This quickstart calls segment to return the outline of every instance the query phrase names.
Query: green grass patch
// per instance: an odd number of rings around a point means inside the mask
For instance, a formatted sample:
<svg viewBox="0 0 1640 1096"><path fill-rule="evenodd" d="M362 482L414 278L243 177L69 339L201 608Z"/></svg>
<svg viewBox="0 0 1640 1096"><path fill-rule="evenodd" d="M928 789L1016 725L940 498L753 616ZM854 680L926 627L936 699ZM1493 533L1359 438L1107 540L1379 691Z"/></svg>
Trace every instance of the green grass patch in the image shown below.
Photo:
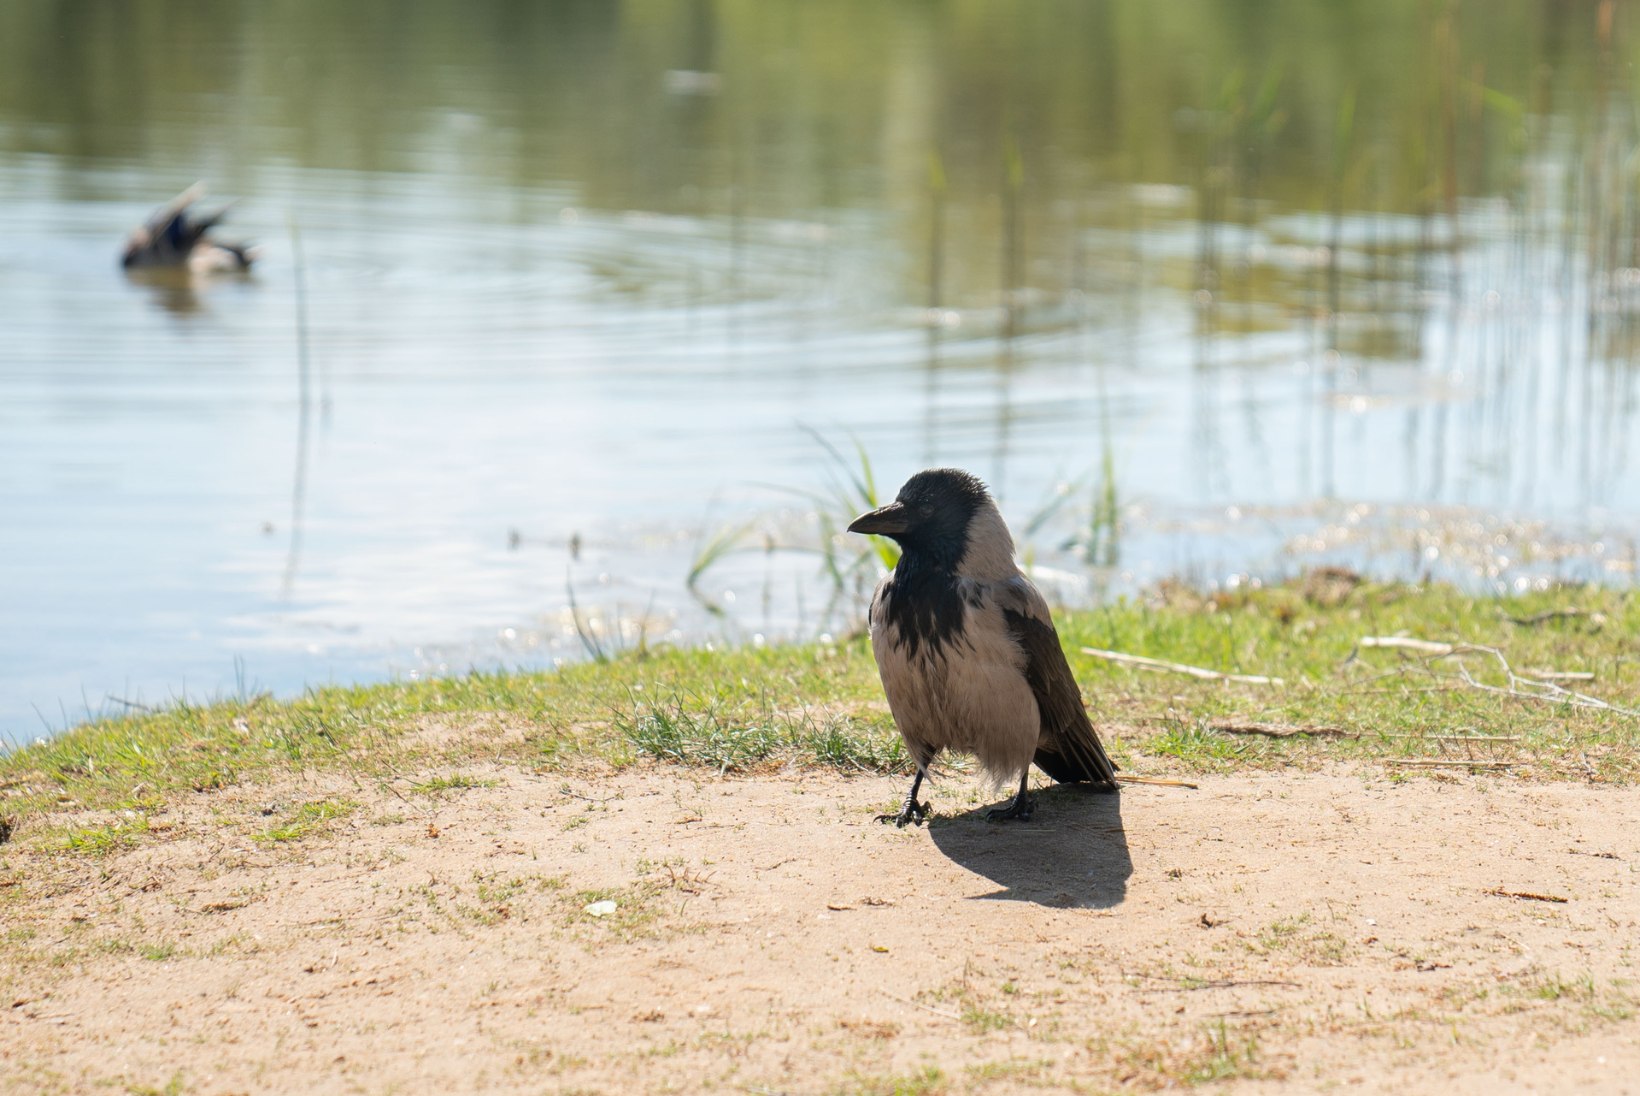
<svg viewBox="0 0 1640 1096"><path fill-rule="evenodd" d="M561 903L568 925L594 938L613 938L624 942L658 936L664 928L663 920L667 912L660 900L663 888L657 883L645 880L623 887L593 889L563 894ZM614 902L615 910L605 913L593 913L588 908L604 902Z"/></svg>
<svg viewBox="0 0 1640 1096"><path fill-rule="evenodd" d="M1556 973L1546 973L1528 982L1525 988L1529 995L1548 1001L1572 1001L1583 1005L1591 1014L1602 1018L1616 1020L1628 1019L1634 1015L1635 999L1625 990L1625 983L1615 980L1606 985L1599 984L1591 971L1570 977Z"/></svg>
<svg viewBox="0 0 1640 1096"><path fill-rule="evenodd" d="M612 726L638 755L727 772L744 772L789 761L830 766L847 770L900 771L907 764L902 742L887 718L871 713L842 714L793 697L788 705L764 690L737 683L711 690L631 695L629 709L614 712Z"/></svg>
<svg viewBox="0 0 1640 1096"><path fill-rule="evenodd" d="M1204 1044L1180 1065L1179 1078L1185 1085L1201 1085L1254 1074L1255 1070L1257 1042L1251 1035L1237 1037L1230 1032L1225 1021L1221 1018L1216 1025L1206 1030Z"/></svg>
<svg viewBox="0 0 1640 1096"><path fill-rule="evenodd" d="M945 1074L937 1067L929 1066L914 1074L872 1077L855 1074L847 1084L838 1091L858 1096L932 1096L947 1091L949 1087Z"/></svg>
<svg viewBox="0 0 1640 1096"><path fill-rule="evenodd" d="M186 1090L182 1071L178 1070L163 1086L135 1085L127 1086L126 1091L132 1096L181 1096Z"/></svg>
<svg viewBox="0 0 1640 1096"><path fill-rule="evenodd" d="M257 836L264 843L282 843L298 841L307 836L328 826L332 821L345 817L357 809L358 803L345 799L331 799L303 803L281 821Z"/></svg>
<svg viewBox="0 0 1640 1096"><path fill-rule="evenodd" d="M122 956L134 956L150 962L162 962L172 958L178 954L177 944L171 941L145 942L134 942L119 938L107 938L97 941L92 947L93 951L107 955Z"/></svg>
<svg viewBox="0 0 1640 1096"><path fill-rule="evenodd" d="M1007 1029L1014 1026L1014 1019L1005 1013L975 1005L970 1005L962 1010L962 1021L973 1034L980 1034Z"/></svg>
<svg viewBox="0 0 1640 1096"><path fill-rule="evenodd" d="M1061 635L1093 717L1118 761L1130 772L1207 771L1366 759L1393 773L1400 759L1470 765L1538 777L1629 783L1640 769L1640 662L1632 638L1640 633L1640 601L1627 589L1561 587L1508 597L1473 596L1448 588L1316 580L1312 577L1282 585L1206 595L1175 586L1060 618ZM842 642L715 650L650 648L545 673L475 673L455 678L315 690L286 701L264 697L130 714L90 723L0 757L6 812L19 836L49 834L56 812L130 808L145 814L177 796L214 795L227 786L320 769L385 781L407 772L444 772L413 786L426 795L484 786L461 767L501 760L532 770L598 757L616 766L647 758L732 774L795 764L883 772L907 767L865 638ZM1281 678L1279 686L1244 684L1141 669L1084 655L1083 645L1220 671ZM140 823L118 823L73 832L71 848L102 852L141 837ZM1460 646L1444 654L1362 645L1364 637L1404 636ZM288 841L324 819L306 816L281 822L268 839ZM453 716L478 730L454 737L417 732ZM507 727L514 737L488 745L485 726Z"/></svg>
<svg viewBox="0 0 1640 1096"><path fill-rule="evenodd" d="M495 787L497 780L480 778L461 773L456 773L446 776L436 776L424 781L412 782L411 789L418 793L435 796L452 791Z"/></svg>
<svg viewBox="0 0 1640 1096"><path fill-rule="evenodd" d="M1055 1075L1056 1063L1046 1059L1027 1060L1011 1059L1000 1061L981 1063L965 1067L964 1072L973 1083L994 1085L1009 1082L1023 1083L1028 1085L1032 1082L1051 1082Z"/></svg>
<svg viewBox="0 0 1640 1096"><path fill-rule="evenodd" d="M139 837L148 831L147 816L139 815L103 825L72 828L63 832L62 839L63 847L72 852L102 855L135 843Z"/></svg>
<svg viewBox="0 0 1640 1096"><path fill-rule="evenodd" d="M409 768L457 767L487 753L468 736L452 747L428 747L416 732L432 717L501 717L527 728L524 748L508 747L509 758L531 769L598 755L617 763L635 756L625 728L665 749L667 729L649 716L655 706L690 722L674 736L686 760L701 752L692 744L699 730L710 728L712 717L745 725L723 729L723 742L710 750L716 765L769 755L782 742L801 749L808 741L842 765L898 756L887 712L866 709L882 698L867 645L858 640L847 644L814 644L726 650L683 649L624 654L604 664L582 664L539 673L477 673L445 679L317 689L285 701L263 696L204 705L185 703L154 712L136 712L81 725L40 743L0 754L0 788L5 788L5 812L22 834L46 815L65 810L107 810L131 803L135 791L145 805L180 795L208 795L227 785L316 770L345 771L360 777L390 779ZM460 776L429 780L429 791L460 786ZM806 706L820 706L839 715L806 717ZM767 747L735 744L773 736Z"/></svg>
<svg viewBox="0 0 1640 1096"><path fill-rule="evenodd" d="M1066 617L1060 631L1097 723L1132 726L1117 742L1117 757L1165 756L1189 771L1272 765L1319 757L1444 760L1461 772L1464 760L1536 775L1628 783L1640 772L1640 670L1631 639L1640 627L1640 601L1623 589L1561 587L1509 597L1472 596L1446 587L1359 584L1341 591L1303 579L1292 584L1205 596L1169 587L1151 597ZM1080 654L1085 645L1223 672L1281 678L1279 686L1248 685L1134 668ZM1366 637L1407 637L1456 646L1447 654L1362 645ZM1602 709L1573 694L1613 705ZM1248 724L1279 735L1249 733Z"/></svg>
<svg viewBox="0 0 1640 1096"><path fill-rule="evenodd" d="M1125 1076L1127 1085L1142 1089L1207 1085L1234 1079L1280 1078L1280 1072L1266 1072L1259 1063L1257 1038L1251 1033L1232 1026L1222 1017L1187 1039L1151 1039L1137 1036L1111 1047L1102 1047L1100 1052L1111 1055L1118 1071Z"/></svg>

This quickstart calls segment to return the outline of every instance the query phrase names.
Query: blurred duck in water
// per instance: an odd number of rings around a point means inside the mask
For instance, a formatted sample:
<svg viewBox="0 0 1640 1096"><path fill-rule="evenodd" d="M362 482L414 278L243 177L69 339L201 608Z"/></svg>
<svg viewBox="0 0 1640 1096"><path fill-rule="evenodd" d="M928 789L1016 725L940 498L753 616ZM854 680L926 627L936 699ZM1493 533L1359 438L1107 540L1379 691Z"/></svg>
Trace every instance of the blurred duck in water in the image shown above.
<svg viewBox="0 0 1640 1096"><path fill-rule="evenodd" d="M121 263L127 271L150 270L169 270L200 274L248 271L255 258L254 248L221 242L205 235L227 214L226 206L208 213L196 212L193 204L204 195L204 184L196 183L154 213L128 236Z"/></svg>

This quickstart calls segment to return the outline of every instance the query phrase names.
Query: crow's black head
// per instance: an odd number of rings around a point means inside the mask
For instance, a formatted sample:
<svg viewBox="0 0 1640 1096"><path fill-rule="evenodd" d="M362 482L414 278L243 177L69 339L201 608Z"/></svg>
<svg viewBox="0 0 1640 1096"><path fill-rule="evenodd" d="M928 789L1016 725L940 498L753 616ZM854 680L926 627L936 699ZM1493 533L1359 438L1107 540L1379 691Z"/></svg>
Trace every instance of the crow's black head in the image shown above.
<svg viewBox="0 0 1640 1096"><path fill-rule="evenodd" d="M920 472L906 482L893 502L859 517L848 527L851 532L880 534L894 539L909 553L927 557L932 561L952 568L962 559L969 543L971 521L975 514L991 506L990 497L984 484L976 477L960 469L942 468Z"/></svg>

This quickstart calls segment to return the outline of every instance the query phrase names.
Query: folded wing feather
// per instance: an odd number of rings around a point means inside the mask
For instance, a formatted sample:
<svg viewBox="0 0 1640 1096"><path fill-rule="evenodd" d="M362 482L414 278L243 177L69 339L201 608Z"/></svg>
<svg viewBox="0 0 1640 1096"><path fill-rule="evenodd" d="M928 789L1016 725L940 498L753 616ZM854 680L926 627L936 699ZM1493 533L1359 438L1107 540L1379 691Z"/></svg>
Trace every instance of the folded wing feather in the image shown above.
<svg viewBox="0 0 1640 1096"><path fill-rule="evenodd" d="M1034 762L1056 782L1088 782L1116 786L1116 767L1106 753L1082 705L1081 696L1062 649L1044 598L1024 576L992 587L1011 634L1027 656L1024 671L1041 713L1041 733Z"/></svg>

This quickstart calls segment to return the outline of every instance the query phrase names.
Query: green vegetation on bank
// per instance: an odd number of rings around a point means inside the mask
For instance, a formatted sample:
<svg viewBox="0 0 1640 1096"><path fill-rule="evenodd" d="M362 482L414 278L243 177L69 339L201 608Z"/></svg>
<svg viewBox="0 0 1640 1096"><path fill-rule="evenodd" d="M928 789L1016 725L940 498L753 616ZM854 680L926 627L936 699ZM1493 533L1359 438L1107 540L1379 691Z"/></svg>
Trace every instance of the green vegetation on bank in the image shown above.
<svg viewBox="0 0 1640 1096"><path fill-rule="evenodd" d="M1347 574L1319 572L1286 586L1204 595L1176 587L1061 618L1061 632L1094 717L1126 773L1149 776L1358 758L1393 774L1472 770L1541 778L1628 783L1640 771L1640 602L1631 591L1569 586L1507 598L1474 597L1449 588L1364 584ZM502 762L537 772L593 760L622 766L647 759L736 773L792 764L893 772L906 764L863 636L834 644L648 651L542 673L478 673L456 678L316 690L291 701L264 697L174 708L91 723L0 757L0 812L18 838L56 832L52 816L65 811L124 811L110 828L65 843L77 851L100 852L146 838L144 819L175 796L198 795L284 773L332 770L364 780L401 781L405 792L449 790L483 783L460 770L476 762ZM1279 678L1277 683L1212 680L1088 656L1083 646L1223 672ZM294 816L275 841L326 819ZM1394 636L1456 647L1406 646Z"/></svg>

